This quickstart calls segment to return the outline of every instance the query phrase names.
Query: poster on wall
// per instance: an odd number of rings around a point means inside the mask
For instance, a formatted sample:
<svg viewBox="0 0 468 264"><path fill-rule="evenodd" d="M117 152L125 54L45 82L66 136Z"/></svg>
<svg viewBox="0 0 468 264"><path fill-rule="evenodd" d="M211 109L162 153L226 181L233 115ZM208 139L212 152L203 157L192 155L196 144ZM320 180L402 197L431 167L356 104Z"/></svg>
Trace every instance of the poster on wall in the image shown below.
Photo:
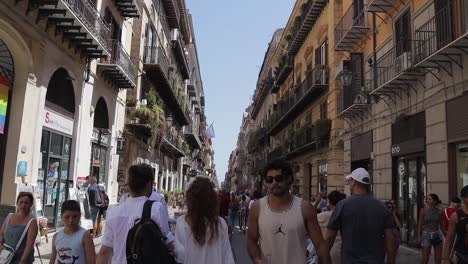
<svg viewBox="0 0 468 264"><path fill-rule="evenodd" d="M7 109L8 103L8 97L10 84L10 80L4 76L0 74L0 134L4 134L4 130L6 122Z"/></svg>

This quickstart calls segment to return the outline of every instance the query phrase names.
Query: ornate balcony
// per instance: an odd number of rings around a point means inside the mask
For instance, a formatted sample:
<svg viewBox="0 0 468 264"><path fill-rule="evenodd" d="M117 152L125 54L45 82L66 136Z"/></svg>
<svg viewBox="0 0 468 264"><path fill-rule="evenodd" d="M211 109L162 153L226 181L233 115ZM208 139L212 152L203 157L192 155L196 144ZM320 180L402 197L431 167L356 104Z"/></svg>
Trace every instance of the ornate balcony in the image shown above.
<svg viewBox="0 0 468 264"><path fill-rule="evenodd" d="M187 88L189 96L194 97L196 97L197 93L197 90L195 84L193 80L189 80L188 85L187 83Z"/></svg>
<svg viewBox="0 0 468 264"><path fill-rule="evenodd" d="M368 3L368 10L369 12L382 13L388 13L389 10L392 9L397 0L369 0Z"/></svg>
<svg viewBox="0 0 468 264"><path fill-rule="evenodd" d="M339 94L337 100L338 107L337 112L337 116L343 118L351 118L367 110L369 106L370 102L368 92L357 89L352 87L344 88L342 94Z"/></svg>
<svg viewBox="0 0 468 264"><path fill-rule="evenodd" d="M327 0L310 0L301 7L301 15L297 17L294 26L291 31L291 38L290 42L289 53L293 55L296 55L298 51L303 44L307 37L310 31L315 24L327 3Z"/></svg>
<svg viewBox="0 0 468 264"><path fill-rule="evenodd" d="M36 14L36 24L42 20L46 20L46 30L50 27L54 26L56 34L62 34L62 41L68 41L76 50L80 52L82 56L92 59L103 58L110 54L110 48L107 42L110 36L110 30L108 25L100 15L96 8L90 4L88 0L30 0L27 14ZM29 12L36 10L38 12Z"/></svg>
<svg viewBox="0 0 468 264"><path fill-rule="evenodd" d="M272 77L268 76L265 80L262 81L257 89L255 96L254 95L254 100L252 112L252 117L255 118L260 110L263 102L264 101L266 97L272 89L274 85L274 81Z"/></svg>
<svg viewBox="0 0 468 264"><path fill-rule="evenodd" d="M180 66L181 64L180 70L184 79L189 79L190 77L189 71L188 64L185 52L185 41L183 40L183 36L180 34L179 29L175 28L171 30L171 41L175 56L179 64Z"/></svg>
<svg viewBox="0 0 468 264"><path fill-rule="evenodd" d="M166 14L169 24L171 28L178 28L179 26L180 16L180 12L178 2L178 0L162 0L162 3L166 12Z"/></svg>
<svg viewBox="0 0 468 264"><path fill-rule="evenodd" d="M432 74L436 78L440 80L440 75L434 74L434 69L452 76L453 69L452 64L463 70L463 64L464 58L468 52L468 27L462 22L464 18L468 16L466 9L454 6L454 1L445 1L444 7L438 7L435 14L425 23L415 31L414 35L415 39L414 56L414 66L423 69L428 73ZM466 0L462 2L466 5Z"/></svg>
<svg viewBox="0 0 468 264"><path fill-rule="evenodd" d="M413 42L409 40L405 40L398 43L378 59L376 67L377 69L377 75L376 84L370 87L370 95L389 95L396 94L397 91L402 91L408 94L410 89L419 82L422 83L418 77L424 77L425 74L419 69L414 68L413 53Z"/></svg>
<svg viewBox="0 0 468 264"><path fill-rule="evenodd" d="M335 28L335 51L345 51L347 52L352 51L355 46L367 35L370 30L367 19L367 10L363 9L356 11L353 3L345 13Z"/></svg>
<svg viewBox="0 0 468 264"><path fill-rule="evenodd" d="M268 162L275 161L275 160L282 159L284 157L283 154L283 146L281 145L279 145L270 152L268 154Z"/></svg>
<svg viewBox="0 0 468 264"><path fill-rule="evenodd" d="M140 11L138 7L138 5L135 0L115 0L115 3L118 9L122 16L123 17L131 18L140 16Z"/></svg>
<svg viewBox="0 0 468 264"><path fill-rule="evenodd" d="M187 140L192 147L196 149L202 149L202 143L199 137L199 133L198 128L194 125L192 121L190 121L188 126L185 126L185 136Z"/></svg>
<svg viewBox="0 0 468 264"><path fill-rule="evenodd" d="M308 152L316 150L321 148L327 146L329 141L331 128L331 121L328 119L321 119L323 120L318 120L314 126L308 125L307 124L298 129L291 131L287 138L283 148L284 149L283 154L286 158L286 159L290 159L299 156Z"/></svg>
<svg viewBox="0 0 468 264"><path fill-rule="evenodd" d="M293 94L279 102L277 109L270 118L270 129L268 134L275 135L295 119L295 117L302 113L304 109L317 99L328 87L329 72L327 66L323 65L316 65L314 69L307 75L305 80L300 85L296 87Z"/></svg>
<svg viewBox="0 0 468 264"><path fill-rule="evenodd" d="M275 85L273 88L272 92L275 93L279 90L279 88L284 82L287 78L291 72L293 68L293 56L292 56L285 54L280 57L278 64L278 65L275 69Z"/></svg>
<svg viewBox="0 0 468 264"><path fill-rule="evenodd" d="M182 138L179 134L178 131L176 131L174 127L168 127L170 128L166 128L164 134L163 139L161 145L161 151L168 154L172 155L177 158L180 158L185 156L185 154L183 150Z"/></svg>
<svg viewBox="0 0 468 264"><path fill-rule="evenodd" d="M146 75L156 88L156 90L172 113L180 125L188 125L188 119L187 115L188 109L188 104L187 100L181 92L181 79L173 77L178 75L174 73L174 69L169 70L169 63L164 50L160 47L147 46L145 49L143 61L144 61L143 70L145 71Z"/></svg>
<svg viewBox="0 0 468 264"><path fill-rule="evenodd" d="M266 145L268 140L266 128L258 128L250 133L247 145L247 149L249 153L254 153L262 147Z"/></svg>
<svg viewBox="0 0 468 264"><path fill-rule="evenodd" d="M129 55L123 48L120 42L116 40L109 40L109 47L111 47L111 55L105 59L101 59L97 65L98 71L106 77L109 81L113 83L114 87L119 89L134 88L136 85L137 71L136 67L131 60Z"/></svg>

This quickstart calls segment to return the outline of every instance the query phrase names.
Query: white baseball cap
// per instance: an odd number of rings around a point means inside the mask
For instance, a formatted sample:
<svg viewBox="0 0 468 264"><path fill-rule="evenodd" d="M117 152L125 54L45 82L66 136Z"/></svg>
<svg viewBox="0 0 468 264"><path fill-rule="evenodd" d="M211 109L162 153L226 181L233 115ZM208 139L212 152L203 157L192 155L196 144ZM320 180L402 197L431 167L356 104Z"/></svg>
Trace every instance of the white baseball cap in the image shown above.
<svg viewBox="0 0 468 264"><path fill-rule="evenodd" d="M370 176L367 170L363 168L358 168L354 170L350 175L346 176L346 180L354 179L355 180L363 184L370 184Z"/></svg>

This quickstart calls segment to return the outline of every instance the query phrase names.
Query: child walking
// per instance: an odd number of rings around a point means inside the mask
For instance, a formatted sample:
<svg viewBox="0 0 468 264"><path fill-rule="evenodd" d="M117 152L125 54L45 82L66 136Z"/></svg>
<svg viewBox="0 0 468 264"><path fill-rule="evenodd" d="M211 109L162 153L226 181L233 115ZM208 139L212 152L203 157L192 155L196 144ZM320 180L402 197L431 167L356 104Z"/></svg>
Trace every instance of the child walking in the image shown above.
<svg viewBox="0 0 468 264"><path fill-rule="evenodd" d="M96 263L96 257L94 243L90 234L84 228L80 227L80 221L81 215L80 206L78 202L74 200L67 200L62 204L61 215L64 226L63 230L56 233L53 238L53 244L51 258L49 264L63 263L84 264L92 264Z"/></svg>

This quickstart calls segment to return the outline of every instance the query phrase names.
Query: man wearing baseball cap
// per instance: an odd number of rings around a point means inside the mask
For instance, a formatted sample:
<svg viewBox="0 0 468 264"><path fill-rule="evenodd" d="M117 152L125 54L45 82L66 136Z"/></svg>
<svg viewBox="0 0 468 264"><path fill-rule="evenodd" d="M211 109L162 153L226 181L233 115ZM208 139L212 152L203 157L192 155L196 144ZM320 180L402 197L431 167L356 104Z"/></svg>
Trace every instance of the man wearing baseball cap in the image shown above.
<svg viewBox="0 0 468 264"><path fill-rule="evenodd" d="M363 168L358 168L345 178L350 186L352 195L348 198L339 202L336 206L329 221L327 229L326 239L329 249L331 248L339 230L342 237L342 263L384 263L385 256L384 245L385 241L387 256L387 263L395 263L394 240L392 229L394 225L390 212L381 201L374 199L370 193L370 174Z"/></svg>

